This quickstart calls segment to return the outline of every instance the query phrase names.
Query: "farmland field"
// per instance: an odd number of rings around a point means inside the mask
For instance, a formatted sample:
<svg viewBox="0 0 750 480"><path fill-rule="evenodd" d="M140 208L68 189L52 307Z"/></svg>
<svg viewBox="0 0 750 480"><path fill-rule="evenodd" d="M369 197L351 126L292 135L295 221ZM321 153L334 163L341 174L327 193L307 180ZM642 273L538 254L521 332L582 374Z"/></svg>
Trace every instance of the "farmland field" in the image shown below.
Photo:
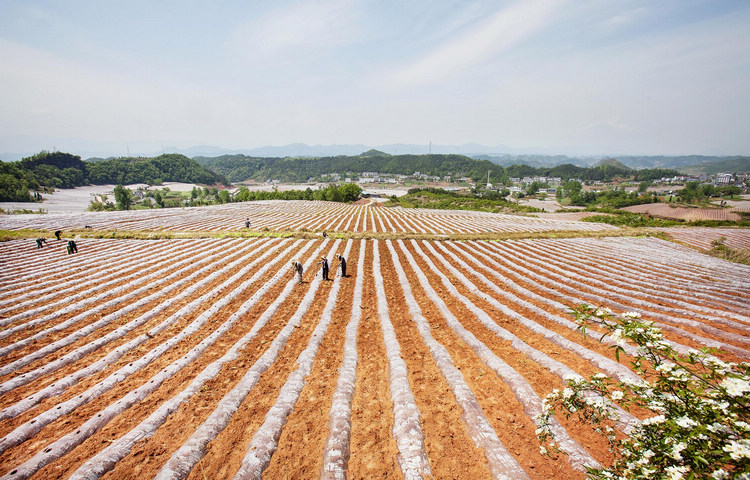
<svg viewBox="0 0 750 480"><path fill-rule="evenodd" d="M656 217L689 221L741 221L741 216L737 213L743 209L699 208L677 207L662 203L653 203L649 204L636 205L623 208L622 210L629 211L635 213L646 213Z"/></svg>
<svg viewBox="0 0 750 480"><path fill-rule="evenodd" d="M256 231L286 232L300 230L337 232L342 231L359 233L412 232L427 234L442 234L520 232L536 232L556 230L575 230L598 231L615 229L607 224L587 224L561 218L557 219L487 213L474 211L426 210L347 205L332 202L282 201L261 201L257 202L236 203L207 207L181 208L111 212L61 213L42 215L13 215L3 219L2 228L10 230L24 229L71 230L89 226L94 230L131 230L213 232L240 231L244 229L246 219L251 220L251 228Z"/></svg>
<svg viewBox="0 0 750 480"><path fill-rule="evenodd" d="M708 250L712 248L711 242L722 238L726 239L725 244L730 247L739 249L750 250L750 229L724 228L686 228L676 227L674 228L660 228L659 230L667 234L668 236L677 241L701 250Z"/></svg>
<svg viewBox="0 0 750 480"><path fill-rule="evenodd" d="M0 219L1 229L80 229L85 225L96 231L240 232L249 217L254 231L286 233L287 237L151 239L81 238L77 254L68 255L61 240L37 250L32 239L0 242L0 476L4 479L33 478L332 478L583 478L584 466L608 462L606 444L587 426L561 417L555 440L564 452L553 459L540 455L534 418L541 410L541 398L572 376L601 372L619 379L634 379L627 353L616 363L608 339L580 336L567 310L582 303L605 306L616 312L636 311L659 325L678 351L716 346L718 357L731 362L750 360L750 267L706 256L695 249L658 238L603 236L620 231L613 226L562 219L448 211L408 210L314 202L261 202L201 208L107 213L22 215ZM481 239L482 234L582 231L581 238ZM317 264L324 255L331 261L330 281L323 280ZM624 430L648 413L635 410L622 418ZM299 231L350 232L357 235L294 236ZM294 259L304 264L303 282L299 284L289 265ZM347 275L342 277L336 254L347 258ZM727 229L732 238L741 238L745 231ZM690 237L688 228L666 233ZM459 242L450 236L476 234Z"/></svg>

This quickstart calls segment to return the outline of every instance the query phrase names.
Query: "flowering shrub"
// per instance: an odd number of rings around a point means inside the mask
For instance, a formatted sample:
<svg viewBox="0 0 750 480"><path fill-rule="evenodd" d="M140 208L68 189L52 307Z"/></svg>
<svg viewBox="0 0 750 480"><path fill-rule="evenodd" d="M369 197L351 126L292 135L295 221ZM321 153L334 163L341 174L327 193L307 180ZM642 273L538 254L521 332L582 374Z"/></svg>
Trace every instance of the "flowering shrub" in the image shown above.
<svg viewBox="0 0 750 480"><path fill-rule="evenodd" d="M595 430L607 438L614 460L608 469L588 469L588 477L594 479L739 479L750 480L750 363L727 363L711 355L709 350L693 350L682 356L663 338L661 331L650 322L641 320L639 313L631 312L619 316L606 309L583 305L572 311L584 336L588 326L599 326L615 343L613 347L618 360L627 339L635 343L633 369L643 380L639 382L618 381L598 372L589 379L569 379L564 390L556 389L545 398L537 434L542 442L541 453L555 452L550 429L550 420L556 409L568 417L575 413L580 420L593 424ZM615 403L627 411L631 407L638 407L654 413L624 435L614 428L617 418Z"/></svg>

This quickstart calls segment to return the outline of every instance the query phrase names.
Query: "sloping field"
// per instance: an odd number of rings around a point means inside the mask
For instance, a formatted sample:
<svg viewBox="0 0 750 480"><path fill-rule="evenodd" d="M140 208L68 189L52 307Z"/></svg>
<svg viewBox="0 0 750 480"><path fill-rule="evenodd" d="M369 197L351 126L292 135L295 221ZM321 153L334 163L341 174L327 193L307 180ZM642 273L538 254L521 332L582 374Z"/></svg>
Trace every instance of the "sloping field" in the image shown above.
<svg viewBox="0 0 750 480"><path fill-rule="evenodd" d="M724 237L726 245L733 248L746 250L750 250L750 229L726 228L686 228L677 227L673 228L659 228L658 230L665 233L675 240L682 243L704 250L710 250L712 247L710 243Z"/></svg>
<svg viewBox="0 0 750 480"><path fill-rule="evenodd" d="M496 214L472 211L397 209L316 201L263 201L226 204L218 206L109 212L87 212L39 215L32 214L4 216L0 219L0 228L9 230L28 229L64 230L79 229L88 226L95 230L163 230L211 232L244 230L246 218L250 218L252 230L284 231L300 230L337 232L341 231L382 233L387 232L412 232L434 234L521 232L538 232L556 230L606 231L616 229L610 225L577 222L568 219Z"/></svg>
<svg viewBox="0 0 750 480"><path fill-rule="evenodd" d="M615 363L608 341L578 335L566 309L583 302L611 307L616 312L635 311L658 323L677 348L718 347L720 359L737 361L750 359L750 268L703 255L689 248L654 238L591 238L502 241L346 240L252 239L120 240L81 239L78 254L65 255L61 243L37 251L23 240L0 243L0 474L2 479L111 478L447 478L583 478L582 467L608 461L606 447L589 427L561 418L555 440L565 453L554 459L540 456L533 417L540 411L542 397L570 376L602 372L620 379L633 378L626 355ZM459 212L413 213L319 203L320 211L284 210L274 203L201 214L169 210L98 217L96 228L120 228L150 222L188 229L240 227L252 211L253 227L372 231L468 231L514 227L502 217ZM337 252L349 260L345 278L332 262L332 281L323 280L315 264L323 254L332 260ZM298 284L289 265L293 258L305 263L304 283ZM519 218L522 228L550 228L547 220ZM624 431L645 412L633 412L620 426ZM43 217L28 220L38 228L50 228Z"/></svg>
<svg viewBox="0 0 750 480"><path fill-rule="evenodd" d="M741 217L731 209L711 208L697 208L675 207L662 203L657 203L653 204L648 204L636 205L623 208L622 210L638 213L646 213L656 217L689 221L740 221Z"/></svg>

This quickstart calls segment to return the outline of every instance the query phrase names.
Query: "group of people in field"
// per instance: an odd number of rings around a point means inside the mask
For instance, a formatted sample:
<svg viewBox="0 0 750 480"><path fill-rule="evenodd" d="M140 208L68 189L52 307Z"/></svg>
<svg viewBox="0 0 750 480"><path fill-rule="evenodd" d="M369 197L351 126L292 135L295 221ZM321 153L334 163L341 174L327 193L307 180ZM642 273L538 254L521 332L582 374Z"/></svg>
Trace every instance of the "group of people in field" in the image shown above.
<svg viewBox="0 0 750 480"><path fill-rule="evenodd" d="M74 239L70 238L67 242L66 250L68 254L78 253L77 245ZM46 239L42 237L36 239L37 249L41 249L48 245ZM58 230L53 233L58 241L64 241L61 230Z"/></svg>
<svg viewBox="0 0 750 480"><path fill-rule="evenodd" d="M323 280L331 280L329 277L329 273L330 269L327 257L322 256L320 261L316 264L320 266ZM300 261L294 260L292 263L292 269L293 275L298 275L298 283L303 283L303 273L304 267ZM340 268L342 277L347 277L346 272L346 261L343 255L338 254L336 257L339 263L336 269Z"/></svg>

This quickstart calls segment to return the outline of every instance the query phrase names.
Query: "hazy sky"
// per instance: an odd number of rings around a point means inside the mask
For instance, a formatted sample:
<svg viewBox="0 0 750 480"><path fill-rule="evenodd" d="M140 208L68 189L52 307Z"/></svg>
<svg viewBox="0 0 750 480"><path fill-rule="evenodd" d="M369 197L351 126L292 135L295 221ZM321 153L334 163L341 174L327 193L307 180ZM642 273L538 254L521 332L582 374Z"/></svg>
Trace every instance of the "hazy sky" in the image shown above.
<svg viewBox="0 0 750 480"><path fill-rule="evenodd" d="M140 1L0 1L0 153L52 136L61 144L122 144L189 146L203 144L234 148L302 142L309 144L467 143L637 154L750 154L750 1L689 0L411 1Z"/></svg>

